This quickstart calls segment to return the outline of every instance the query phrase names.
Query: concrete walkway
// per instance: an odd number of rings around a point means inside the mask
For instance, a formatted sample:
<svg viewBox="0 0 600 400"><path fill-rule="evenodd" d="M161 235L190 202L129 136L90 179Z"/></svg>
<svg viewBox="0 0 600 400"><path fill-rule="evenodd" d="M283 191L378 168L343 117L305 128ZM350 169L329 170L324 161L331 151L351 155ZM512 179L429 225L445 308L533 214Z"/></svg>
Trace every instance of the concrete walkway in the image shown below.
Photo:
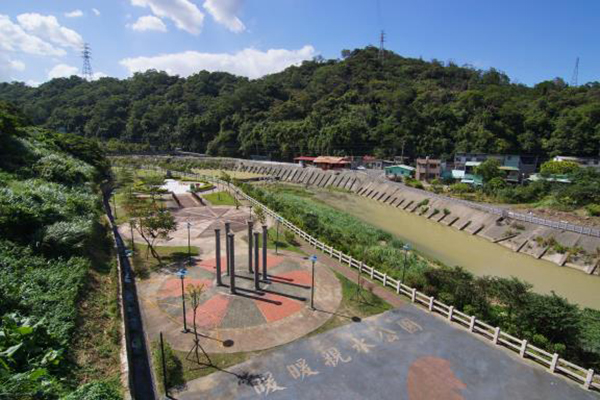
<svg viewBox="0 0 600 400"><path fill-rule="evenodd" d="M178 399L247 399L256 398L289 399L407 399L411 400L464 399L557 399L599 399L596 395L559 376L550 374L510 354L497 350L471 335L407 304L406 306L299 341L250 360L225 371L189 382L186 390L173 396Z"/></svg>

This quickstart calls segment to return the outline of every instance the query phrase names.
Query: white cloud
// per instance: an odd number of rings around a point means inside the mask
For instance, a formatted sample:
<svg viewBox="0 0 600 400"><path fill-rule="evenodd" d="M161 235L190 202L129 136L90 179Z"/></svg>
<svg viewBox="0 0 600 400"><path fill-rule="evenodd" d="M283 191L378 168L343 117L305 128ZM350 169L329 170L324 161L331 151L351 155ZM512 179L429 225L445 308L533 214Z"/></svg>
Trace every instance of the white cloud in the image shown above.
<svg viewBox="0 0 600 400"><path fill-rule="evenodd" d="M195 51L187 51L182 53L166 54L150 57L127 58L120 61L121 65L125 66L131 74L151 69L162 70L174 75L188 76L201 70L216 71L223 71L252 78L258 78L271 73L279 72L291 65L296 65L305 60L312 59L316 53L312 46L308 45L298 50L276 49L271 49L263 52L252 48L245 49L234 54L218 53L202 53Z"/></svg>
<svg viewBox="0 0 600 400"><path fill-rule="evenodd" d="M25 82L26 85L30 87L37 87L41 85L43 83L38 81L32 80L30 79Z"/></svg>
<svg viewBox="0 0 600 400"><path fill-rule="evenodd" d="M76 18L81 17L83 16L83 12L81 10L77 9L70 12L66 12L64 15L68 18Z"/></svg>
<svg viewBox="0 0 600 400"><path fill-rule="evenodd" d="M55 44L64 47L70 47L79 50L83 44L83 38L76 32L60 25L55 17L51 15L47 15L47 16L35 13L18 14L17 19L21 27L30 34L34 35L38 37L42 37Z"/></svg>
<svg viewBox="0 0 600 400"><path fill-rule="evenodd" d="M11 75L15 72L20 72L26 69L26 65L22 61L13 59L6 54L0 53L0 81L4 82L5 81L10 81L14 80Z"/></svg>
<svg viewBox="0 0 600 400"><path fill-rule="evenodd" d="M92 8L92 12L97 16L101 16L99 15L101 14L99 10L95 8Z"/></svg>
<svg viewBox="0 0 600 400"><path fill-rule="evenodd" d="M58 64L53 67L48 73L48 79L51 79L65 77L69 77L73 75L78 75L79 69L76 67L65 64Z"/></svg>
<svg viewBox="0 0 600 400"><path fill-rule="evenodd" d="M101 72L96 72L92 74L92 80L97 80L101 78L107 77L109 76L105 73Z"/></svg>
<svg viewBox="0 0 600 400"><path fill-rule="evenodd" d="M241 0L206 0L202 6L211 14L215 21L225 26L230 30L237 33L244 31L246 27L243 23L237 16L241 8L243 1Z"/></svg>
<svg viewBox="0 0 600 400"><path fill-rule="evenodd" d="M195 35L199 34L203 25L204 15L195 4L188 0L130 0L133 6L149 7L153 14L161 18L167 18L173 21L178 28Z"/></svg>
<svg viewBox="0 0 600 400"><path fill-rule="evenodd" d="M152 31L167 32L167 28L161 19L154 16L149 15L147 16L143 16L139 18L136 22L131 25L131 28L136 31Z"/></svg>
<svg viewBox="0 0 600 400"><path fill-rule="evenodd" d="M8 16L4 15L0 15L0 50L15 52L19 52L36 55L55 56L61 56L66 54L65 50L54 46L46 41L41 39L35 35L27 32L18 24L12 22Z"/></svg>

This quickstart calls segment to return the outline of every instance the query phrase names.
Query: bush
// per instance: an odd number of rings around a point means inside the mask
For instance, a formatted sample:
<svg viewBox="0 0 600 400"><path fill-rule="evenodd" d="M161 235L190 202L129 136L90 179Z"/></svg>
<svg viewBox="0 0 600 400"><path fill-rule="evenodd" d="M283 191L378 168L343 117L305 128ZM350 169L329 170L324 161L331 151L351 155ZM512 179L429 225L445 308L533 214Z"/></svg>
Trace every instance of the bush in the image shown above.
<svg viewBox="0 0 600 400"><path fill-rule="evenodd" d="M76 391L65 397L61 400L121 400L122 397L118 389L112 384L105 382L91 382L80 387Z"/></svg>
<svg viewBox="0 0 600 400"><path fill-rule="evenodd" d="M168 389L180 386L185 384L183 373L183 368L181 360L176 355L174 351L168 342L164 339L164 351L166 364L167 380ZM162 392L165 393L162 364L162 355L159 341L154 341L152 344L152 357L157 379Z"/></svg>
<svg viewBox="0 0 600 400"><path fill-rule="evenodd" d="M470 193L474 191L473 187L470 185L466 183L456 183L450 186L450 191L457 194Z"/></svg>
<svg viewBox="0 0 600 400"><path fill-rule="evenodd" d="M580 167L576 162L570 161L558 161L550 160L542 164L540 168L540 173L547 176L550 175L561 175L570 174L576 172Z"/></svg>
<svg viewBox="0 0 600 400"><path fill-rule="evenodd" d="M600 216L600 204L590 204L586 206L586 209L589 215L592 216Z"/></svg>

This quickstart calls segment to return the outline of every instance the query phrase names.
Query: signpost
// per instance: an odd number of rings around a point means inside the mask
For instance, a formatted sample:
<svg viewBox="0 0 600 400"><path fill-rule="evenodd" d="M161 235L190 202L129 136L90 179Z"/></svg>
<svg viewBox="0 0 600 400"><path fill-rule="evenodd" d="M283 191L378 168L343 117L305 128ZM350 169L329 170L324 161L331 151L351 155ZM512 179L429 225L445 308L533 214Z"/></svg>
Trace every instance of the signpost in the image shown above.
<svg viewBox="0 0 600 400"><path fill-rule="evenodd" d="M184 325L183 333L187 333L188 332L186 319L186 313L185 296L184 281L185 277L187 274L187 270L182 268L182 269L178 270L177 274L178 276L181 280L181 291L183 315L183 327Z"/></svg>
<svg viewBox="0 0 600 400"><path fill-rule="evenodd" d="M310 306L313 311L315 309L314 304L315 280L315 264L317 260L317 256L316 255L312 255L308 258L312 263L312 271L311 278L312 282L311 287L311 302Z"/></svg>

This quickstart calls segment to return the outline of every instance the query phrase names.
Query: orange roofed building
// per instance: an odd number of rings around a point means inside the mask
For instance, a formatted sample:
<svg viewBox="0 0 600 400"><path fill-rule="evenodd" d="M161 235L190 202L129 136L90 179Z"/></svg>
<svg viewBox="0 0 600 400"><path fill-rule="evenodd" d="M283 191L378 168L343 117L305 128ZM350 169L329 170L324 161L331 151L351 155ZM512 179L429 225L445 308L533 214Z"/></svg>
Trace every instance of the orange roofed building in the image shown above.
<svg viewBox="0 0 600 400"><path fill-rule="evenodd" d="M350 166L351 162L349 158L345 157L320 156L313 160L313 164L318 167L324 170L334 170L346 168Z"/></svg>

